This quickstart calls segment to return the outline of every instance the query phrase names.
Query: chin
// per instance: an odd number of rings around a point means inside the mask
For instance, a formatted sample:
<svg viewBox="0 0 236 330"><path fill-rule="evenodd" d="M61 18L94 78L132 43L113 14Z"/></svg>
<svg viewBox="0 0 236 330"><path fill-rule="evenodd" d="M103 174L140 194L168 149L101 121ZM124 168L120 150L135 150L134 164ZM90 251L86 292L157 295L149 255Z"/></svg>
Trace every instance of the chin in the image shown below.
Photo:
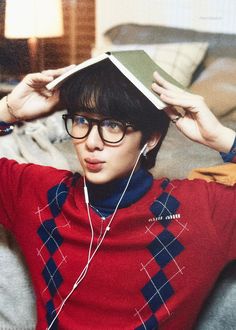
<svg viewBox="0 0 236 330"><path fill-rule="evenodd" d="M111 176L107 174L100 172L99 173L85 172L85 174L86 180L87 180L91 183L100 185L102 184L106 184L120 178L121 176L117 175L115 176Z"/></svg>
<svg viewBox="0 0 236 330"><path fill-rule="evenodd" d="M86 181L87 179L90 183L97 184L105 184L113 180L103 176L102 174L98 173L85 173Z"/></svg>

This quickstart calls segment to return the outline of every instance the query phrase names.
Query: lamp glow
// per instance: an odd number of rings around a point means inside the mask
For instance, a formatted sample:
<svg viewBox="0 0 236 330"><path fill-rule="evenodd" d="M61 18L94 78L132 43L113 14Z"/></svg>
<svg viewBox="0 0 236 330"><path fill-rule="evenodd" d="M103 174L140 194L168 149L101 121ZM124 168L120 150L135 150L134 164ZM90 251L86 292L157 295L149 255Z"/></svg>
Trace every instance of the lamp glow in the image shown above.
<svg viewBox="0 0 236 330"><path fill-rule="evenodd" d="M28 41L31 71L38 70L43 58L38 45L38 38L45 38L60 37L64 34L62 5L61 0L6 0L5 21L5 37L12 39L27 39Z"/></svg>
<svg viewBox="0 0 236 330"><path fill-rule="evenodd" d="M63 24L62 5L60 0L7 0L6 3L5 26L5 38L27 38L34 37L38 38L59 37L63 35Z"/></svg>

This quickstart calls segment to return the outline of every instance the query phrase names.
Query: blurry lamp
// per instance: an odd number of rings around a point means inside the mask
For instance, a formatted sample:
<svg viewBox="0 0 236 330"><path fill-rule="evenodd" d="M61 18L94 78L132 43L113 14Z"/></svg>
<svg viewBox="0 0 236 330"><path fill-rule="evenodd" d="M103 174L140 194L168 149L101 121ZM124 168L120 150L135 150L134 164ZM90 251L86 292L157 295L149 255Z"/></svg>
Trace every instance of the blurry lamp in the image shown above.
<svg viewBox="0 0 236 330"><path fill-rule="evenodd" d="M41 63L38 41L39 38L45 38L60 37L64 34L63 27L63 17L61 0L6 0L5 23L5 37L12 39L27 39L28 41L31 71L37 71L38 67L38 63Z"/></svg>

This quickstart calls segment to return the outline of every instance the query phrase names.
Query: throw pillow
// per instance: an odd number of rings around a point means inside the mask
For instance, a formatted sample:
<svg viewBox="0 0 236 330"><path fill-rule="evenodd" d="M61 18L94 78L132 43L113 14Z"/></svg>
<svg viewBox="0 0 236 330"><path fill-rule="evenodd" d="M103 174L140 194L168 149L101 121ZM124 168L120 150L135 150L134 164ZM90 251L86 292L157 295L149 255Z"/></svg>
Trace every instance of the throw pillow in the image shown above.
<svg viewBox="0 0 236 330"><path fill-rule="evenodd" d="M202 95L205 99L206 102L213 112L218 116L222 116L228 114L232 109L236 107L236 59L224 57L225 58L218 58L212 63L203 71L199 77L192 85L190 89L193 93Z"/></svg>
<svg viewBox="0 0 236 330"><path fill-rule="evenodd" d="M135 50L142 49L163 69L174 78L181 83L184 87L188 87L191 81L194 72L205 56L208 45L206 42L193 42L191 43L184 43L150 44L136 44L116 45L112 44L108 45L102 49L95 48L92 52L92 56L95 56L107 51Z"/></svg>

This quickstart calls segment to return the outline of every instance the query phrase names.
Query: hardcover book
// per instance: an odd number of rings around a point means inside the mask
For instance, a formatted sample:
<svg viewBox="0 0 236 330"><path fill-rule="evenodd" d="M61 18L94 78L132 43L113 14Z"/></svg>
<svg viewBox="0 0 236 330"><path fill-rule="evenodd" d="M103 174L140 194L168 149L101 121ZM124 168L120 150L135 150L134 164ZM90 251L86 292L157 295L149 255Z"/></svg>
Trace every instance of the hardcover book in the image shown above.
<svg viewBox="0 0 236 330"><path fill-rule="evenodd" d="M168 74L151 59L147 53L142 50L131 50L133 51L128 51L108 52L96 57L90 59L74 67L60 76L55 79L46 86L48 90L53 90L59 88L63 82L74 74L80 71L101 61L110 60L120 71L128 79L159 109L163 109L166 105L155 92L152 91L151 86L153 82L153 74L156 70L163 78L181 88L185 88L181 84Z"/></svg>

